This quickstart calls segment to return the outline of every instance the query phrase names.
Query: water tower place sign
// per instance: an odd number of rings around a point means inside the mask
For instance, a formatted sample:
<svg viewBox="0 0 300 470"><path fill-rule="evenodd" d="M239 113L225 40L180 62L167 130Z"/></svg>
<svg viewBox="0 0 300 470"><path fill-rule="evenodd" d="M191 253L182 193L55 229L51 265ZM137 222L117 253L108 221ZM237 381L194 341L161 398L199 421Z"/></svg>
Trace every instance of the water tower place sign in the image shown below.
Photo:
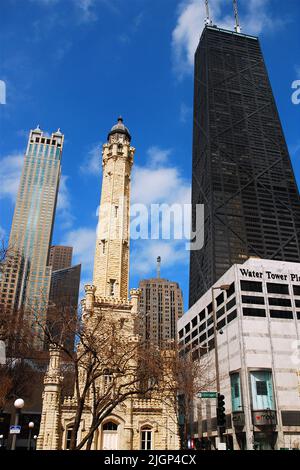
<svg viewBox="0 0 300 470"><path fill-rule="evenodd" d="M242 276L253 279L262 279L280 281L286 281L290 280L292 282L300 282L300 274L293 273L285 274L278 273L274 273L270 271L260 272L258 271L241 268L240 267L240 272Z"/></svg>

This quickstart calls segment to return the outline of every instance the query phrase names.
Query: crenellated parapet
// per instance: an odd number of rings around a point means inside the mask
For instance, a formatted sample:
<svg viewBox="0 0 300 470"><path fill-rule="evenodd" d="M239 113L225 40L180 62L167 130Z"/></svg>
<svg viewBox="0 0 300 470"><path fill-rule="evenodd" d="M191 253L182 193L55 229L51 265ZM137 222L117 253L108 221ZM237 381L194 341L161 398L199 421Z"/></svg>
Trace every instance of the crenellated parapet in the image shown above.
<svg viewBox="0 0 300 470"><path fill-rule="evenodd" d="M131 301L125 298L120 298L104 296L97 296L95 299L95 305L108 305L112 307L123 308L131 308Z"/></svg>

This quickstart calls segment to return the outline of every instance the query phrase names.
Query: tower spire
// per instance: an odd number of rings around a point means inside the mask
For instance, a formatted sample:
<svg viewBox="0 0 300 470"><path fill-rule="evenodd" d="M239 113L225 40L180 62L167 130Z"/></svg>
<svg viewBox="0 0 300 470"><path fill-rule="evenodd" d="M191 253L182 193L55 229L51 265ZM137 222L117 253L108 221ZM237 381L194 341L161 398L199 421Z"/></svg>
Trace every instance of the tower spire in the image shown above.
<svg viewBox="0 0 300 470"><path fill-rule="evenodd" d="M212 20L210 14L209 4L209 0L205 0L206 14L205 24L209 26L213 25L212 24Z"/></svg>
<svg viewBox="0 0 300 470"><path fill-rule="evenodd" d="M159 255L157 258L157 278L160 279L161 262L161 258Z"/></svg>
<svg viewBox="0 0 300 470"><path fill-rule="evenodd" d="M235 20L235 30L237 33L241 33L241 29L239 21L238 8L237 0L233 0L233 5Z"/></svg>

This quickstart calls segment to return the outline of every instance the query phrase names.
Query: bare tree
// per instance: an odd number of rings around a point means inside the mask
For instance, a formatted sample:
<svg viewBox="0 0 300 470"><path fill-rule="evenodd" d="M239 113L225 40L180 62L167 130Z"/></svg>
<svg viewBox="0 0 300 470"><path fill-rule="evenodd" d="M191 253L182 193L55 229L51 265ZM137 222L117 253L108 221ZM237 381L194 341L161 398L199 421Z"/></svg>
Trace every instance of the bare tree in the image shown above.
<svg viewBox="0 0 300 470"><path fill-rule="evenodd" d="M16 398L20 396L26 399L31 396L31 385L34 379L34 372L30 364L30 358L37 354L32 351L32 347L33 335L28 323L24 318L21 311L15 312L7 309L2 306L0 310L0 339L5 345L5 362L0 365L0 409L4 409ZM13 320L17 318L17 327Z"/></svg>
<svg viewBox="0 0 300 470"><path fill-rule="evenodd" d="M167 400L170 405L174 407L174 415L177 422L181 444L181 448L186 448L188 437L192 432L191 428L193 424L194 407L197 396L201 391L210 390L215 382L215 375L211 370L211 362L208 354L198 354L196 358L191 353L183 354L178 350L177 342L173 341L165 351L164 356L164 381L169 393L162 394L162 400Z"/></svg>
<svg viewBox="0 0 300 470"><path fill-rule="evenodd" d="M132 318L113 317L104 310L99 312L86 322L82 320L80 314L74 322L74 316L69 315L64 308L56 307L56 313L53 309L51 324L41 323L37 314L35 321L39 324L48 343L53 345L61 351L63 357L72 364L74 379L74 417L70 445L70 450L90 449L92 444L95 432L106 417L110 415L117 406L123 403L130 397L149 398L149 394L161 391L161 386L163 373L162 356L157 347L153 347L148 344L142 344L138 337L131 334ZM92 417L91 424L84 437L78 441L80 423L85 412L90 413ZM68 346L65 337L73 335L76 339L76 351Z"/></svg>
<svg viewBox="0 0 300 470"><path fill-rule="evenodd" d="M33 336L30 326L22 309L17 310L12 306L0 302L0 340L2 343L2 352L4 352L4 356L0 365L0 409L6 408L13 400L19 396L26 398L31 395L30 385L34 376L34 373L28 359L33 356L32 346ZM0 243L0 290L4 285L1 281L2 276L4 276L12 269L17 268L19 258L16 254L15 250L5 244L4 239Z"/></svg>

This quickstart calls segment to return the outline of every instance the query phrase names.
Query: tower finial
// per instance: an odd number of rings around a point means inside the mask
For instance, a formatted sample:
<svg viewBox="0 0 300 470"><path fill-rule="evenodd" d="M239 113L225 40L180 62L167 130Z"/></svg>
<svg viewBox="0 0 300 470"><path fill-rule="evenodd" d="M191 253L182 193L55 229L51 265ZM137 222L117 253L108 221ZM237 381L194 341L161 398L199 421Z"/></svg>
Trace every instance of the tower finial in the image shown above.
<svg viewBox="0 0 300 470"><path fill-rule="evenodd" d="M161 258L159 255L157 258L157 278L160 279L161 262Z"/></svg>
<svg viewBox="0 0 300 470"><path fill-rule="evenodd" d="M205 24L208 26L211 26L212 24L212 20L210 16L209 1L210 0L205 0L206 14Z"/></svg>
<svg viewBox="0 0 300 470"><path fill-rule="evenodd" d="M238 7L237 0L233 0L233 5L235 20L235 30L237 33L241 33L241 28L239 22Z"/></svg>

